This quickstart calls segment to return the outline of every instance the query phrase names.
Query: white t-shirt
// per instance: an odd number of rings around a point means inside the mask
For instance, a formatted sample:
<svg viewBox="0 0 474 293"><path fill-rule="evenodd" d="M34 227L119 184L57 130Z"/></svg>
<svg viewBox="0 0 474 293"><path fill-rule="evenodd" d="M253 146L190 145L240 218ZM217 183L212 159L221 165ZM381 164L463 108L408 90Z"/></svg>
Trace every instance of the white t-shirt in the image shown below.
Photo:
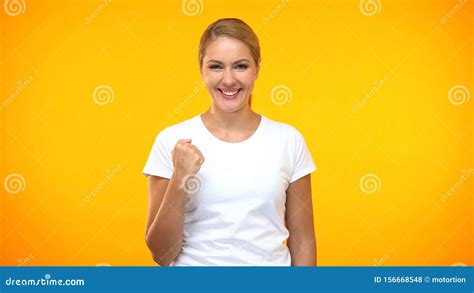
<svg viewBox="0 0 474 293"><path fill-rule="evenodd" d="M187 184L188 193L185 208L183 246L180 253L170 265L179 266L291 266L291 256L284 242L289 237L289 232L285 226L285 213L286 191L290 183L316 170L313 160L302 135L298 130L287 124L271 120L263 116L257 130L246 140L236 143L226 142L216 137L207 129L200 115L163 129L157 136L143 171L144 175L150 175L171 178L173 171L171 151L179 139L191 138L193 143L203 154L205 161L196 175Z"/></svg>

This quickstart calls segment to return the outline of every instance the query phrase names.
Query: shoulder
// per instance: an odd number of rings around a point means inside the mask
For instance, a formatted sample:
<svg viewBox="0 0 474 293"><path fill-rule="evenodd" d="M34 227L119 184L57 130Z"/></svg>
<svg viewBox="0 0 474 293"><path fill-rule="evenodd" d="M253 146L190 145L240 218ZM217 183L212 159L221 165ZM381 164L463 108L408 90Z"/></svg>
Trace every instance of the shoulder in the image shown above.
<svg viewBox="0 0 474 293"><path fill-rule="evenodd" d="M300 131L295 127L289 124L279 121L271 119L267 117L265 117L267 124L267 131L274 134L279 136L283 139L287 139L290 138L294 139L298 139L303 137Z"/></svg>
<svg viewBox="0 0 474 293"><path fill-rule="evenodd" d="M155 140L155 144L163 146L163 147L172 148L179 139L188 138L194 133L199 121L196 119L200 119L199 115L192 117L181 122L170 125L160 130L157 134Z"/></svg>
<svg viewBox="0 0 474 293"><path fill-rule="evenodd" d="M172 139L175 137L181 137L182 135L186 135L193 132L193 131L196 127L197 126L199 121L196 119L200 119L200 115L196 115L183 121L168 126L161 130L158 135L163 137L164 138Z"/></svg>

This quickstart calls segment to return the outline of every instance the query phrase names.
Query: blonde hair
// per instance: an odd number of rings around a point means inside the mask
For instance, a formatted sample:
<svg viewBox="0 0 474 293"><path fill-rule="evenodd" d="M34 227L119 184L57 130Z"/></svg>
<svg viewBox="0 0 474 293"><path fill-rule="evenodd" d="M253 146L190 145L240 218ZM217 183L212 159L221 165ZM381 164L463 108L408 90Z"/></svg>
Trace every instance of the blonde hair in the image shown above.
<svg viewBox="0 0 474 293"><path fill-rule="evenodd" d="M202 67L206 49L209 45L219 37L223 36L233 38L242 42L249 48L253 59L254 60L258 71L261 59L260 52L260 47L258 38L250 26L240 19L234 18L222 18L209 25L202 35L200 40L198 54L200 69ZM251 100L252 96L249 97L249 105L251 105Z"/></svg>

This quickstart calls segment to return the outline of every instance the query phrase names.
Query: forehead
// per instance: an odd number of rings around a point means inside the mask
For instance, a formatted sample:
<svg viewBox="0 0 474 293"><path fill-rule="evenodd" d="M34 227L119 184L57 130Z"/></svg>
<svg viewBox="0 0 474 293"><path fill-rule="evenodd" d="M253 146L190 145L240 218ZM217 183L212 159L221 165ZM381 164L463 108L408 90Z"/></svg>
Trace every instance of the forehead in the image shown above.
<svg viewBox="0 0 474 293"><path fill-rule="evenodd" d="M206 49L206 52L204 58L206 60L213 59L218 60L223 62L241 59L252 59L250 49L242 42L236 39L227 37L218 37L217 39L210 43Z"/></svg>

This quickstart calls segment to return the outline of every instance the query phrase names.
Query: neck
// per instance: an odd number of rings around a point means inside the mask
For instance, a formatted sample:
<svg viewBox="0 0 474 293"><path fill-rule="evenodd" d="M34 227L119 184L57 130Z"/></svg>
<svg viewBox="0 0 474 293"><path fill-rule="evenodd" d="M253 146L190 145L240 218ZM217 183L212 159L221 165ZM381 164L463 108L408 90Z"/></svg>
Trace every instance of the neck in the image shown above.
<svg viewBox="0 0 474 293"><path fill-rule="evenodd" d="M219 125L221 129L232 130L236 130L246 128L251 122L259 116L247 105L241 109L237 111L233 112L225 112L221 110L217 107L212 105L203 115L210 123L215 125Z"/></svg>

